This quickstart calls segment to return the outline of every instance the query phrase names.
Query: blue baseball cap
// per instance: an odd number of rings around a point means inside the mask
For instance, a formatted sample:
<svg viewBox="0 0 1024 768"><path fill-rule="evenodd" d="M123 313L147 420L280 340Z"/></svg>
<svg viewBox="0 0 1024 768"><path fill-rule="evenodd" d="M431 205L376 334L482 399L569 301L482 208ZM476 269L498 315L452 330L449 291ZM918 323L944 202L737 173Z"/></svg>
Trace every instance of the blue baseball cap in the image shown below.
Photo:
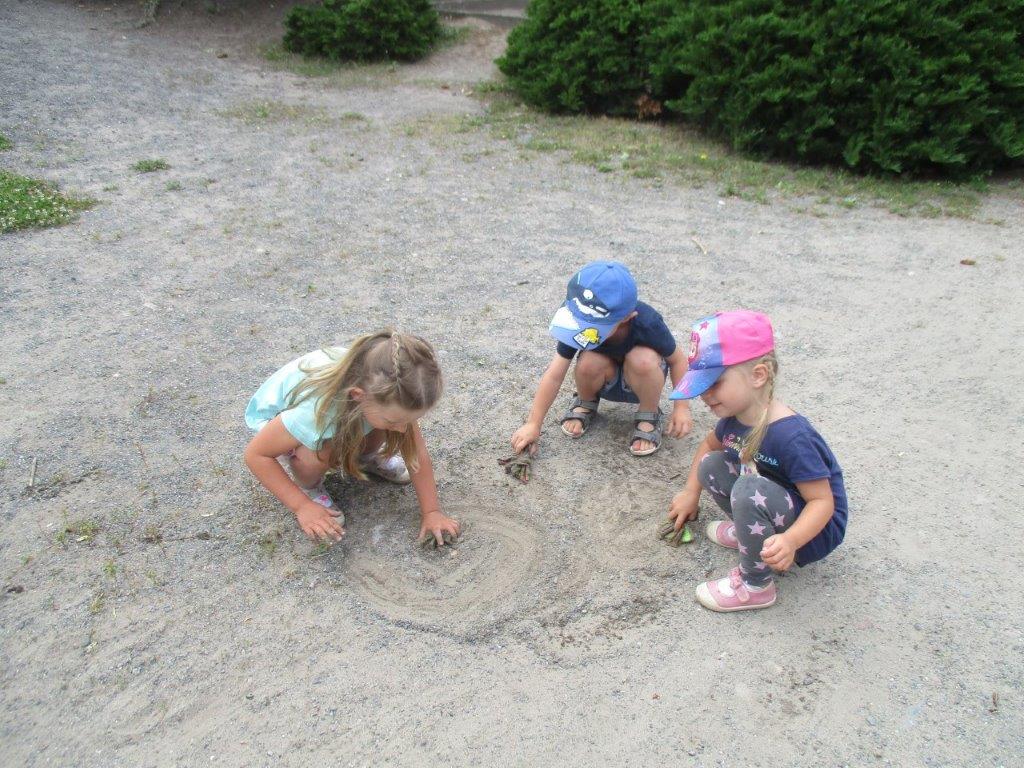
<svg viewBox="0 0 1024 768"><path fill-rule="evenodd" d="M559 341L577 349L584 350L600 346L614 330L615 326L633 312L637 303L637 287L633 277L626 266L618 262L598 261L587 264L572 277L568 284L565 303L554 315L549 328L551 335Z"/></svg>

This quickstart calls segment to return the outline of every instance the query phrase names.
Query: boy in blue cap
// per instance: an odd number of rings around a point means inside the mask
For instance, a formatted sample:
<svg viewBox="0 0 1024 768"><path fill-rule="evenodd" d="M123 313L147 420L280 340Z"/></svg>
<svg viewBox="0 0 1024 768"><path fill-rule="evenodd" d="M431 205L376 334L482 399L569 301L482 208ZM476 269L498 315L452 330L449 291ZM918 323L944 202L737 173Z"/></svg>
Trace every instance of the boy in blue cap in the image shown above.
<svg viewBox="0 0 1024 768"><path fill-rule="evenodd" d="M527 448L535 452L543 420L554 401L574 358L576 392L569 408L561 419L562 432L576 439L585 433L596 413L601 399L638 404L629 449L634 456L650 455L660 448L663 432L672 437L682 437L693 427L690 410L685 400L676 400L666 428L659 403L667 372L671 371L672 383L680 381L687 370L687 360L659 313L644 302L637 301L637 286L628 269L618 262L597 261L584 266L569 281L565 303L552 318L549 331L557 341L556 351L539 383L527 421L511 437L512 448L518 453Z"/></svg>

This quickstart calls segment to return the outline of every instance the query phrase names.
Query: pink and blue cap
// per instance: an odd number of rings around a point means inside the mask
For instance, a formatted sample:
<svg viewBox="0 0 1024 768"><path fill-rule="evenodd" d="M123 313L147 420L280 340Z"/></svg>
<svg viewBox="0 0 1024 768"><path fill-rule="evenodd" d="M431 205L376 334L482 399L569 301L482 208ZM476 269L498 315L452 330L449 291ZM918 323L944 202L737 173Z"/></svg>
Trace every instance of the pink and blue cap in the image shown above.
<svg viewBox="0 0 1024 768"><path fill-rule="evenodd" d="M669 397L674 400L695 398L707 391L718 379L727 367L758 358L774 349L773 331L769 318L763 314L747 310L737 310L717 313L697 321L692 328L687 372Z"/></svg>

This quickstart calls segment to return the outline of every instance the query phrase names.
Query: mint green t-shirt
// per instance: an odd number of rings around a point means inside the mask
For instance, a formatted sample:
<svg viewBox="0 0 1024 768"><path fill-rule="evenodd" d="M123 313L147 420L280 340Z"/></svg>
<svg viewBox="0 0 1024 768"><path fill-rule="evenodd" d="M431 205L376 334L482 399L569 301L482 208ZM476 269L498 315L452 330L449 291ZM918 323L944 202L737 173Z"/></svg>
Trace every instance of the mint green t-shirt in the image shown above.
<svg viewBox="0 0 1024 768"><path fill-rule="evenodd" d="M322 433L317 429L315 414L320 400L309 397L293 407L288 407L289 398L292 391L307 375L306 371L337 361L347 353L346 347L331 347L308 353L290 362L271 375L259 388L249 402L245 412L245 421L250 428L257 431L279 414L287 431L304 446L315 451L321 448L323 441L328 440L334 436L333 425L328 425ZM368 434L373 428L363 419L363 434Z"/></svg>

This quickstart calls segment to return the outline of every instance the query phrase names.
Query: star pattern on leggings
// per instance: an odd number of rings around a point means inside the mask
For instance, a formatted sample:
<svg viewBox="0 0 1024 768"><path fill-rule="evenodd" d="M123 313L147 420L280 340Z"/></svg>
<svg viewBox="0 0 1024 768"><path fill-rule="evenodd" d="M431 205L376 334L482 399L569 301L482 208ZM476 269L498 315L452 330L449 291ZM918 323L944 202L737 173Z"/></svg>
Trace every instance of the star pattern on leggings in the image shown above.
<svg viewBox="0 0 1024 768"><path fill-rule="evenodd" d="M763 570L767 568L766 564L762 561L758 561L754 564L756 569L761 570Z"/></svg>
<svg viewBox="0 0 1024 768"><path fill-rule="evenodd" d="M750 529L750 533L753 535L762 536L766 528L759 522L754 522L756 523L746 526Z"/></svg>
<svg viewBox="0 0 1024 768"><path fill-rule="evenodd" d="M745 555L748 554L748 550L744 545L740 544L738 544L738 549L740 553Z"/></svg>
<svg viewBox="0 0 1024 768"><path fill-rule="evenodd" d="M761 494L759 489L755 489L755 494L749 498L754 502L755 506L760 507L765 507L765 502L767 499L767 497Z"/></svg>
<svg viewBox="0 0 1024 768"><path fill-rule="evenodd" d="M731 462L727 461L724 463L727 465L729 473L732 475L739 475L739 473L737 465Z"/></svg>
<svg viewBox="0 0 1024 768"><path fill-rule="evenodd" d="M773 517L773 522L776 527L782 527L785 523L785 517L782 513L778 513Z"/></svg>
<svg viewBox="0 0 1024 768"><path fill-rule="evenodd" d="M794 507L794 504L791 496L787 492L786 496L786 500L788 505L789 510L792 511Z"/></svg>

